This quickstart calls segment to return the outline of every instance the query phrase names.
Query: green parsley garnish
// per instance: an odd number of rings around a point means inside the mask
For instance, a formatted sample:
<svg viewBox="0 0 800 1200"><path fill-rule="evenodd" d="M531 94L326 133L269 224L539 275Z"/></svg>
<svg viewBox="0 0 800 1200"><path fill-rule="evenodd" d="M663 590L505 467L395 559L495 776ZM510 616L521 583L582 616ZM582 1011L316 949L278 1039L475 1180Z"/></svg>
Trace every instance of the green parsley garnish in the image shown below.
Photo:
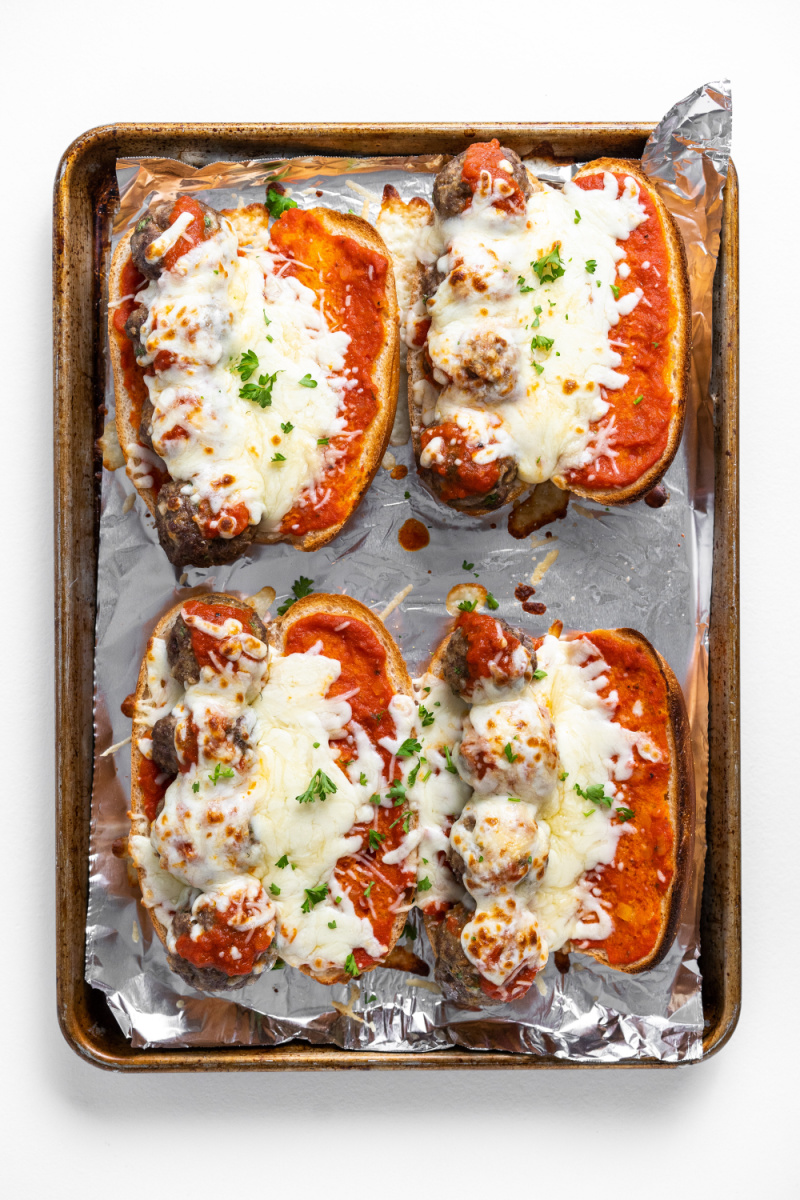
<svg viewBox="0 0 800 1200"><path fill-rule="evenodd" d="M404 499L408 500L409 498L410 500L410 492L406 491L404 493Z"/></svg>
<svg viewBox="0 0 800 1200"><path fill-rule="evenodd" d="M596 804L600 804L610 809L612 805L612 798L605 795L604 790L604 784L589 785L584 791L577 782L573 788L582 798L589 800Z"/></svg>
<svg viewBox="0 0 800 1200"><path fill-rule="evenodd" d="M428 727L434 723L435 719L435 715L425 708L421 703L418 710L421 723L423 728Z"/></svg>
<svg viewBox="0 0 800 1200"><path fill-rule="evenodd" d="M640 404L643 400L644 398L643 394L640 394L634 399L633 404L636 405Z"/></svg>
<svg viewBox="0 0 800 1200"><path fill-rule="evenodd" d="M244 352L241 357L239 364L232 368L240 375L243 382L247 381L259 367L259 360L255 352L251 349Z"/></svg>
<svg viewBox="0 0 800 1200"><path fill-rule="evenodd" d="M477 601L465 600L459 603L458 607L459 611L470 612L474 611L477 606Z"/></svg>
<svg viewBox="0 0 800 1200"><path fill-rule="evenodd" d="M255 403L264 409L272 404L272 389L277 378L278 370L272 374L259 376L258 383L246 383L239 391L239 396Z"/></svg>
<svg viewBox="0 0 800 1200"><path fill-rule="evenodd" d="M585 261L585 269L589 274L594 274L596 270L597 263L595 259L590 259Z"/></svg>
<svg viewBox="0 0 800 1200"><path fill-rule="evenodd" d="M322 770L318 769L315 773L308 787L303 794L296 797L297 802L301 804L314 802L318 799L324 802L328 794L333 794L337 792L337 787Z"/></svg>
<svg viewBox="0 0 800 1200"><path fill-rule="evenodd" d="M504 753L509 763L515 762L520 756L514 753L510 743L511 742L507 742L504 747Z"/></svg>
<svg viewBox="0 0 800 1200"><path fill-rule="evenodd" d="M368 802L376 806L380 806L381 800L379 793L375 793L370 797Z"/></svg>
<svg viewBox="0 0 800 1200"><path fill-rule="evenodd" d="M285 423L281 423L281 428L284 433L288 435L292 431L294 427L290 421Z"/></svg>
<svg viewBox="0 0 800 1200"><path fill-rule="evenodd" d="M575 211L574 209L575 215L574 220L574 224L576 224L580 223L581 219L581 215L577 209Z"/></svg>
<svg viewBox="0 0 800 1200"><path fill-rule="evenodd" d="M560 781L565 781L570 773L567 771L562 771L559 775L558 777Z"/></svg>
<svg viewBox="0 0 800 1200"><path fill-rule="evenodd" d="M554 339L541 335L535 335L531 342L531 349L534 350L539 349L546 350L550 350L554 343Z"/></svg>
<svg viewBox="0 0 800 1200"><path fill-rule="evenodd" d="M359 777L359 784L362 786L366 786L367 782L366 774L362 772Z"/></svg>
<svg viewBox="0 0 800 1200"><path fill-rule="evenodd" d="M544 369L542 365L534 361L532 364L536 371L537 375L541 375Z"/></svg>
<svg viewBox="0 0 800 1200"><path fill-rule="evenodd" d="M615 814L619 817L622 822L626 822L634 818L635 814L632 810L626 807L619 807L614 810Z"/></svg>
<svg viewBox="0 0 800 1200"><path fill-rule="evenodd" d="M321 438L317 440L317 445L324 446L329 445L329 438L325 437L326 438Z"/></svg>
<svg viewBox="0 0 800 1200"><path fill-rule="evenodd" d="M288 855L284 854L275 864L278 868L283 869L289 865Z"/></svg>
<svg viewBox="0 0 800 1200"><path fill-rule="evenodd" d="M396 806L406 801L406 793L405 786L400 779L395 779L392 785L387 792L387 798L392 799L394 805Z"/></svg>
<svg viewBox="0 0 800 1200"><path fill-rule="evenodd" d="M374 880L371 880L363 892L363 896L368 899L372 890L374 886Z"/></svg>
<svg viewBox="0 0 800 1200"><path fill-rule="evenodd" d="M287 196L270 185L267 190L265 205L272 217L276 219L280 218L284 212L289 209L297 207L297 203Z"/></svg>
<svg viewBox="0 0 800 1200"><path fill-rule="evenodd" d="M522 294L524 294L533 291L533 287L526 284L524 278L521 274L518 278L517 283Z"/></svg>
<svg viewBox="0 0 800 1200"><path fill-rule="evenodd" d="M323 884L316 887L304 889L306 898L301 907L302 913L309 913L312 907L324 900L328 892L327 885Z"/></svg>
<svg viewBox="0 0 800 1200"><path fill-rule="evenodd" d="M423 892L432 889L432 883L428 877L424 877L424 878L418 881L417 888L417 892Z"/></svg>
<svg viewBox="0 0 800 1200"><path fill-rule="evenodd" d="M559 252L561 243L556 243L552 251L532 264L533 269L541 283L552 281L564 275L564 268Z"/></svg>
<svg viewBox="0 0 800 1200"><path fill-rule="evenodd" d="M614 295L615 299L619 299L620 289L617 285L611 284L610 287Z"/></svg>
<svg viewBox="0 0 800 1200"><path fill-rule="evenodd" d="M284 615L294 603L297 600L312 594L313 590L313 580L302 576L292 584L292 588L293 598L291 598L278 607L277 611L279 615Z"/></svg>
<svg viewBox="0 0 800 1200"><path fill-rule="evenodd" d="M457 769L452 761L450 749L447 745L444 748L444 753L446 761L446 768L448 772L456 774L457 773Z"/></svg>
<svg viewBox="0 0 800 1200"><path fill-rule="evenodd" d="M354 954L351 952L347 957L345 961L344 968L347 974L348 974L352 977L359 977L360 972L355 961Z"/></svg>
<svg viewBox="0 0 800 1200"><path fill-rule="evenodd" d="M337 925L335 920L332 921L328 923L328 928L331 929L336 929Z"/></svg>
<svg viewBox="0 0 800 1200"><path fill-rule="evenodd" d="M199 781L192 784L192 791L196 793L200 792L200 785Z"/></svg>
<svg viewBox="0 0 800 1200"><path fill-rule="evenodd" d="M381 842L386 839L386 835L374 829L370 829L368 839L370 849L378 850Z"/></svg>
<svg viewBox="0 0 800 1200"><path fill-rule="evenodd" d="M463 559L462 564L462 569L469 571L473 571L475 563L470 563Z"/></svg>
<svg viewBox="0 0 800 1200"><path fill-rule="evenodd" d="M413 738L409 738L404 741L396 752L396 757L401 758L410 757L418 753L421 749L421 743L417 740Z"/></svg>
<svg viewBox="0 0 800 1200"><path fill-rule="evenodd" d="M284 455L278 452L272 456L271 462L283 462L287 460Z"/></svg>
<svg viewBox="0 0 800 1200"><path fill-rule="evenodd" d="M540 680L547 677L547 672L541 669L536 669L533 674L533 678L536 680Z"/></svg>
<svg viewBox="0 0 800 1200"><path fill-rule="evenodd" d="M281 894L281 889L272 882L270 885L270 890L271 894L276 895L276 896Z"/></svg>
<svg viewBox="0 0 800 1200"><path fill-rule="evenodd" d="M410 828L410 822L412 818L412 814L409 810L404 816L403 819L403 829L405 833L408 833Z"/></svg>
<svg viewBox="0 0 800 1200"><path fill-rule="evenodd" d="M233 777L235 773L233 769L229 767L223 767L220 762L216 762L213 773L209 773L208 777L215 786L220 779Z"/></svg>
<svg viewBox="0 0 800 1200"><path fill-rule="evenodd" d="M508 796L508 801L512 803L519 803L521 802L521 798L509 797Z"/></svg>
<svg viewBox="0 0 800 1200"><path fill-rule="evenodd" d="M317 381L313 379L308 372L304 377L299 380L299 385L308 388L316 388L318 385Z"/></svg>
<svg viewBox="0 0 800 1200"><path fill-rule="evenodd" d="M487 592L486 601L487 607L491 610L496 610L500 607L499 603L496 599L491 592Z"/></svg>

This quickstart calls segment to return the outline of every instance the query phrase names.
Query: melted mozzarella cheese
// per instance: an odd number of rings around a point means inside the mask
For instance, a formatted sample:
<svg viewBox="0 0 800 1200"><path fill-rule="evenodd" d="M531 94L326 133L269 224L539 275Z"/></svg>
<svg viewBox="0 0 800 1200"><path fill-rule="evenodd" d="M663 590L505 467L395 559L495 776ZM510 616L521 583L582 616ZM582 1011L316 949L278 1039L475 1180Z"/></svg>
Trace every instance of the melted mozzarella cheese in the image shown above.
<svg viewBox="0 0 800 1200"><path fill-rule="evenodd" d="M311 505L320 502L316 492L326 470L342 452L319 443L342 432L345 424L341 411L347 382L343 374L349 334L331 331L312 291L285 273L286 261L268 249L269 235L265 226L245 210L220 219L220 229L182 256L172 269L148 284L135 298L148 309L140 335L145 351L141 364L154 364L159 353L167 351L176 358L145 377L153 410L153 445L175 480L186 481L186 493L194 505L206 500L215 515L224 507L244 502L251 522L273 532L299 497ZM239 394L248 385L270 387L272 401L264 406ZM245 382L236 368L247 351L256 355L259 364ZM146 465L136 476L141 487L153 482ZM140 446L125 447L130 461L143 460ZM288 434L281 425L294 426Z"/></svg>
<svg viewBox="0 0 800 1200"><path fill-rule="evenodd" d="M560 192L543 184L528 200L523 214L504 213L491 205L495 195L477 193L465 212L420 230L408 225L405 239L395 238L398 273L403 270L411 245L419 262L430 262L438 250L438 268L446 276L431 301L405 319L412 325L424 315L432 318L427 344L435 378L443 390L422 414L424 425L454 421L467 431L475 462L486 463L509 455L517 460L520 480L533 484L564 477L566 472L615 455L613 422L592 429L610 410L605 392L623 387L628 377L617 370L623 361L613 345L613 327L643 299L640 288L618 299L613 291L618 275L624 279L624 240L646 217L636 181L627 176L621 189L612 173L604 173L604 188L586 191L569 181ZM564 273L558 279L539 281L532 264L558 246ZM503 365L490 388L476 386L474 361L498 354Z"/></svg>

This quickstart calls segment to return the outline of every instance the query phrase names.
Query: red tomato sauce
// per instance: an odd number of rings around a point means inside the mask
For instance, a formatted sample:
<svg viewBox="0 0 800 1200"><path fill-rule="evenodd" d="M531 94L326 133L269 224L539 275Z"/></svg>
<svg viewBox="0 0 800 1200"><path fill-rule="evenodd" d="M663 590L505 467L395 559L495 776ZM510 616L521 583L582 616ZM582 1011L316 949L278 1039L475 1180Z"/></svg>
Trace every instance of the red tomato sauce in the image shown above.
<svg viewBox="0 0 800 1200"><path fill-rule="evenodd" d="M381 755L387 780L392 755L385 748L378 746L379 739L396 735L395 725L387 709L395 692L388 677L386 650L374 632L363 622L342 616L319 613L297 620L288 630L284 654L303 653L321 640L323 655L341 662L342 672L326 693L331 698L359 688L359 693L349 699L354 720L362 727ZM398 797L392 807L376 807L376 820L369 825L355 825L351 833L364 835L364 844L358 855L342 858L336 866L336 878L350 899L358 915L370 921L376 938L387 947L397 914L391 910L405 890L413 884L413 869L406 867L406 861L389 866L380 861L385 853L399 846L405 836L402 819L409 807ZM356 949L353 956L360 971L377 962L364 949ZM340 762L357 760L357 750L348 742L341 742ZM368 846L368 835L370 828L383 837L377 848Z"/></svg>
<svg viewBox="0 0 800 1200"><path fill-rule="evenodd" d="M180 258L195 246L206 239L205 215L198 201L188 196L180 196L174 205L169 218L171 225L184 213L190 214L192 219L183 234L171 248L164 255L162 261L165 270L172 270Z"/></svg>
<svg viewBox="0 0 800 1200"><path fill-rule="evenodd" d="M466 656L467 671L470 679L475 680L491 677L492 671L489 664L492 662L496 671L509 677L516 674L512 661L512 655L520 645L519 640L508 631L504 631L497 620L485 614L474 612L461 612L456 620L454 628L462 630L466 636L468 646Z"/></svg>
<svg viewBox="0 0 800 1200"><path fill-rule="evenodd" d="M597 632L586 636L599 650L610 669L609 682L601 695L616 689L619 699L614 719L625 728L648 733L661 754L660 762L648 762L636 752L632 776L624 782L622 803L636 814L630 823L636 831L624 834L619 840L614 863L600 871L591 872L587 877L601 891L603 900L609 903L615 931L607 939L589 943L590 948L605 949L611 965L625 965L645 957L655 946L662 926L662 903L673 879L675 836L669 806L670 755L667 734L669 715L666 683L651 658L641 647L619 640L609 633ZM638 700L642 704L642 716L636 716L633 709Z"/></svg>
<svg viewBox="0 0 800 1200"><path fill-rule="evenodd" d="M671 345L678 318L676 306L670 303L668 284L668 253L665 232L651 196L642 189L640 199L648 217L620 244L625 250L631 275L617 280L620 298L640 287L644 295L630 314L621 317L609 336L626 345L614 347L623 359L618 371L630 377L622 389L605 391L604 397L611 406L598 426L605 426L613 416L615 420L613 447L618 453L615 459L602 458L567 475L570 482L593 488L618 488L635 482L658 460L665 450L675 403L667 379ZM601 172L574 180L584 191L603 188L603 172ZM625 173L613 172L620 185L624 185Z"/></svg>
<svg viewBox="0 0 800 1200"><path fill-rule="evenodd" d="M131 423L138 434L141 421L142 405L149 395L144 379L144 370L138 366L134 355L133 344L125 332L125 325L131 313L138 306L133 296L146 286L146 281L129 256L122 269L120 283L122 294L127 298L115 308L112 323L112 335L115 340L120 354L124 385L131 399Z"/></svg>
<svg viewBox="0 0 800 1200"><path fill-rule="evenodd" d="M159 804L163 799L170 784L175 777L167 773L153 761L142 756L140 760L138 775L138 783L142 793L144 813L148 821L152 824L156 817Z"/></svg>
<svg viewBox="0 0 800 1200"><path fill-rule="evenodd" d="M493 207L510 212L521 212L525 206L525 199L521 189L511 173L501 168L499 164L506 158L497 138L487 143L472 143L467 150L462 168L462 178L471 188L473 195L478 187L482 172L488 172L494 185L495 180L501 180L512 189L507 198L494 201Z"/></svg>
<svg viewBox="0 0 800 1200"><path fill-rule="evenodd" d="M230 926L224 919L225 915L215 910L213 923L195 940L187 934L181 934L176 941L176 953L199 968L214 967L230 976L246 975L251 973L259 956L268 949L272 941L274 930L272 924L262 925L250 930ZM245 912L253 903L245 900L242 906ZM235 948L239 956L232 955ZM241 908L233 910L238 914Z"/></svg>
<svg viewBox="0 0 800 1200"><path fill-rule="evenodd" d="M244 630L256 636L252 624L254 613L250 607L218 604L209 604L201 600L190 600L183 607L182 611L212 624L221 626L227 620L232 619L240 622ZM212 652L219 659L219 639L194 627L190 627L192 649L200 667L208 666L217 671L211 656Z"/></svg>
<svg viewBox="0 0 800 1200"><path fill-rule="evenodd" d="M357 385L344 393L343 413L346 434L357 430L359 434L347 440L333 437L330 444L344 453L328 470L317 494L330 490L328 497L316 508L301 497L283 519L281 529L283 533L301 535L311 530L327 528L343 519L355 494L359 494L368 483L370 471L359 462L365 436L379 411L373 376L374 367L386 341L382 314L387 305L386 284L388 263L385 257L347 237L328 233L318 215L298 208L287 210L271 229L271 248L286 256L291 265L286 270L317 294L317 303L332 331L345 330L351 338L345 357L345 369L350 368L348 378L357 380Z"/></svg>
<svg viewBox="0 0 800 1200"><path fill-rule="evenodd" d="M434 461L427 469L443 480L438 490L442 500L447 501L465 499L472 496L490 494L499 481L501 471L500 464L496 461L481 465L475 462L472 456L476 449L469 446L466 432L453 421L425 428L421 434L421 446L423 450L436 436L444 439L444 461Z"/></svg>

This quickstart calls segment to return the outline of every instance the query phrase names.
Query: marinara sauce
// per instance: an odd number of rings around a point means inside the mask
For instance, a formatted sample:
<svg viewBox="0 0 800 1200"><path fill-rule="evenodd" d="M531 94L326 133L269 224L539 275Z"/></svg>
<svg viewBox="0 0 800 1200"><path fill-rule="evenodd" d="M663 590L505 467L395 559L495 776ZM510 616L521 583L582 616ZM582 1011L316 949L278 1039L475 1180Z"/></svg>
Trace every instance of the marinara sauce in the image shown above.
<svg viewBox="0 0 800 1200"><path fill-rule="evenodd" d="M388 267L386 257L346 236L330 234L314 210L288 209L271 228L271 249L285 256L289 264L284 273L291 274L317 295L317 305L332 331L344 330L351 338L344 361L348 379L356 384L344 392L342 413L347 437L331 437L330 442L342 456L328 469L318 490L324 498L314 507L306 497L300 498L283 518L281 532L299 536L311 530L328 528L342 520L351 507L353 496L359 494L369 482L370 471L360 460L365 437L379 410L373 371L386 339L383 314L387 306L386 283Z"/></svg>
<svg viewBox="0 0 800 1200"><path fill-rule="evenodd" d="M615 421L613 448L617 453L615 458L603 457L584 467L568 473L569 482L592 488L620 488L635 482L658 460L666 449L674 403L667 377L671 368L673 336L677 327L678 313L670 298L668 282L669 263L666 237L661 218L650 195L642 188L639 199L648 217L621 242L630 271L628 278L617 277L620 298L641 287L643 295L631 313L622 316L610 334L623 361L616 371L628 376L628 382L620 389L604 390L604 398L610 405L608 413L598 424L604 427L613 417ZM574 180L584 190L603 189L604 171ZM624 186L625 172L612 172L620 187Z"/></svg>
<svg viewBox="0 0 800 1200"><path fill-rule="evenodd" d="M494 185L496 181L502 181L511 190L504 198L493 201L493 206L503 211L520 213L525 209L525 197L519 185L511 172L503 168L500 164L508 161L497 139L493 139L487 143L472 143L467 150L462 167L462 179L470 186L473 196L478 187L482 174L487 171Z"/></svg>
<svg viewBox="0 0 800 1200"><path fill-rule="evenodd" d="M327 695L330 699L359 689L348 701L352 710L352 720L360 725L381 756L387 779L392 756L378 741L396 736L395 724L388 710L394 692L387 670L387 652L377 635L363 622L341 615L314 613L291 624L286 637L285 654L304 653L318 642L322 642L321 654L339 662L342 668L339 678L330 686ZM408 860L387 866L382 860L385 853L398 847L405 837L404 816L410 809L400 788L391 807L375 806L375 819L368 825L355 825L351 833L364 836L363 846L357 855L341 858L336 867L336 879L351 901L358 915L370 921L376 938L387 947L397 914L393 909L404 892L413 885L414 870L406 867ZM350 742L341 741L339 757L341 765L357 760L357 750ZM377 962L364 949L355 949L354 958L360 971ZM375 831L378 846L369 846L369 830ZM400 771L395 769L395 778L400 779Z"/></svg>

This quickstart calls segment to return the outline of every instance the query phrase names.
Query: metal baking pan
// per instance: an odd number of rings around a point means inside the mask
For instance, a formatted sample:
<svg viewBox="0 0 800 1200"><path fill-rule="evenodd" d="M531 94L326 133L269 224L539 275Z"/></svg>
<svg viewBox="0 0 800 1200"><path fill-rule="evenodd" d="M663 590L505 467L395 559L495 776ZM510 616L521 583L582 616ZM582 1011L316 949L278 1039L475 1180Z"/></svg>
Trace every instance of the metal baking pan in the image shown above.
<svg viewBox="0 0 800 1200"><path fill-rule="evenodd" d="M462 151L471 141L498 138L521 154L560 158L639 157L652 127L644 124L508 123L502 124L287 125L231 124L127 124L94 128L73 142L60 161L55 184L53 259L54 382L57 920L56 925L58 1018L64 1036L79 1055L95 1065L118 1070L240 1070L247 1069L587 1067L555 1058L453 1048L425 1053L377 1053L295 1042L272 1048L240 1046L183 1049L133 1048L119 1029L101 993L85 983L84 962L93 748L93 659L101 462L95 443L102 429L105 372L101 302L110 217L116 202L116 158L148 155L200 165L207 161L328 153L363 155ZM738 406L738 183L732 163L725 189L719 260L715 280L711 393L714 399L716 506L710 636L709 774L706 860L700 929L704 1019L703 1060L720 1049L735 1030L741 997L739 713ZM615 1065L629 1067L671 1065L644 1058Z"/></svg>

